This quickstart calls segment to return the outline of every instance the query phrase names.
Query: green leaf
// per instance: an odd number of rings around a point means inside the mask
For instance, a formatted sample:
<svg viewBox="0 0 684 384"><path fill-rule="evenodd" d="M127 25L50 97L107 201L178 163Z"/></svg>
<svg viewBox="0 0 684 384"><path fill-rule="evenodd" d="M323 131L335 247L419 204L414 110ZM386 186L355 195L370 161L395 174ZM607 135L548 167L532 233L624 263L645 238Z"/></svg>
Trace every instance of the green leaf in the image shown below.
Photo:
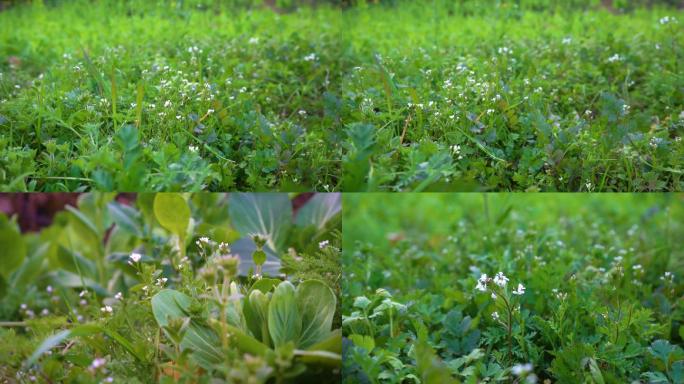
<svg viewBox="0 0 684 384"><path fill-rule="evenodd" d="M372 336L356 334L353 334L348 337L354 344L356 346L365 349L368 353L372 352L375 347L375 341Z"/></svg>
<svg viewBox="0 0 684 384"><path fill-rule="evenodd" d="M332 289L323 282L318 280L308 280L299 284L296 290L296 298L298 307L302 320L302 326L301 333L298 344L298 348L305 349L325 339L330 334L336 308L336 297Z"/></svg>
<svg viewBox="0 0 684 384"><path fill-rule="evenodd" d="M670 356L676 349L676 347L670 344L669 341L660 339L653 342L648 349L651 354L656 358L663 362L665 367L669 367Z"/></svg>
<svg viewBox="0 0 684 384"><path fill-rule="evenodd" d="M185 334L181 343L181 348L191 350L193 358L205 369L210 369L213 364L219 363L222 359L221 351L217 342L218 337L212 329L205 325L200 323L195 319L193 319ZM169 320L173 319L190 317L189 308L193 301L190 297L180 292L173 290L165 289L156 294L151 301L154 316L159 326L163 328L168 325Z"/></svg>
<svg viewBox="0 0 684 384"><path fill-rule="evenodd" d="M243 311L247 326L254 337L268 346L272 345L270 338L268 326L268 312L270 297L259 290L253 290L243 304Z"/></svg>
<svg viewBox="0 0 684 384"><path fill-rule="evenodd" d="M115 224L120 228L125 231L138 237L143 237L142 229L141 216L138 211L131 207L117 202L110 202L108 205L108 209L111 217Z"/></svg>
<svg viewBox="0 0 684 384"><path fill-rule="evenodd" d="M299 226L313 226L320 230L324 228L327 223L341 211L341 197L339 193L319 193L312 197L298 212L294 223Z"/></svg>
<svg viewBox="0 0 684 384"><path fill-rule="evenodd" d="M244 236L258 235L266 239L268 247L275 251L282 251L292 220L292 206L287 194L280 193L276 194L237 193L230 195L229 206L229 215L234 228Z"/></svg>
<svg viewBox="0 0 684 384"><path fill-rule="evenodd" d="M84 257L78 252L68 249L66 247L59 245L56 254L59 265L65 269L78 275L82 275L88 277L95 277L97 268L94 262Z"/></svg>
<svg viewBox="0 0 684 384"><path fill-rule="evenodd" d="M259 356L263 356L269 351L268 347L253 337L248 335L238 328L228 324L227 329L231 335L232 339L231 339L240 350L244 352Z"/></svg>
<svg viewBox="0 0 684 384"><path fill-rule="evenodd" d="M589 358L588 363L590 373L593 379L594 383L599 384L604 384L605 382L602 374L600 369L597 364L595 359L591 358Z"/></svg>
<svg viewBox="0 0 684 384"><path fill-rule="evenodd" d="M30 256L26 258L14 275L12 281L12 285L15 287L22 288L33 283L40 273L42 269L42 265L52 246L48 243L43 243L33 250Z"/></svg>
<svg viewBox="0 0 684 384"><path fill-rule="evenodd" d="M289 342L297 342L300 338L302 327L302 319L298 309L296 297L296 292L294 287L289 281L283 281L276 288L271 298L268 314L268 323L269 331L273 344L276 348Z"/></svg>
<svg viewBox="0 0 684 384"><path fill-rule="evenodd" d="M64 209L69 212L68 218L71 230L85 242L90 245L93 249L97 249L100 245L101 237L97 227L89 217L83 212L71 206L67 205Z"/></svg>
<svg viewBox="0 0 684 384"><path fill-rule="evenodd" d="M49 273L48 276L56 285L73 288L87 288L98 294L100 296L105 297L109 294L103 287L96 283L93 279L86 277L81 278L78 274L63 270L60 269Z"/></svg>
<svg viewBox="0 0 684 384"><path fill-rule="evenodd" d="M278 279L267 278L263 278L258 280L251 286L250 291L259 290L263 293L266 293L270 291L279 284L282 282Z"/></svg>
<svg viewBox="0 0 684 384"><path fill-rule="evenodd" d="M301 361L310 364L317 364L326 365L330 366L337 367L341 366L342 362L341 354L322 350L295 350L294 352L295 356L299 357Z"/></svg>
<svg viewBox="0 0 684 384"><path fill-rule="evenodd" d="M155 195L154 204L154 214L160 225L172 233L182 238L185 236L191 216L190 209L185 200L180 194L174 193L159 193Z"/></svg>
<svg viewBox="0 0 684 384"><path fill-rule="evenodd" d="M255 265L259 266L263 265L266 261L267 257L266 253L262 250L256 250L252 255L253 260L255 264Z"/></svg>
<svg viewBox="0 0 684 384"><path fill-rule="evenodd" d="M59 345L66 340L75 337L83 337L104 334L116 342L121 346L135 358L139 361L144 362L146 358L142 353L138 352L130 342L117 332L98 325L86 324L62 331L46 339L26 361L25 364L28 368L35 363L38 359L42 355L53 348Z"/></svg>
<svg viewBox="0 0 684 384"><path fill-rule="evenodd" d="M0 215L0 243L2 246L2 250L0 253L0 264L3 268L0 268L0 274L7 280L10 274L21 265L25 258L27 253L27 248L24 240L17 227L9 222L4 215Z"/></svg>

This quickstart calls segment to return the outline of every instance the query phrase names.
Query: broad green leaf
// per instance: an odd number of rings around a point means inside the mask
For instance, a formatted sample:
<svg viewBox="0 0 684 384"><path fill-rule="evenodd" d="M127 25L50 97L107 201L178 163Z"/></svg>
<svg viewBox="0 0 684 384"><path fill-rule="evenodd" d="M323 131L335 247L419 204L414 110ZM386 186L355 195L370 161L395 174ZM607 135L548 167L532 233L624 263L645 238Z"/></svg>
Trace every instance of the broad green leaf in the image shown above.
<svg viewBox="0 0 684 384"><path fill-rule="evenodd" d="M259 290L253 290L243 304L243 311L247 326L254 337L268 346L272 345L270 338L268 326L268 311L270 298L268 294L264 294Z"/></svg>
<svg viewBox="0 0 684 384"><path fill-rule="evenodd" d="M309 347L308 350L313 351L318 350L332 352L340 354L342 353L342 333L341 329L336 329L330 333L326 339L322 340L315 344Z"/></svg>
<svg viewBox="0 0 684 384"><path fill-rule="evenodd" d="M46 339L26 361L25 364L28 368L35 363L44 353L59 345L66 340L75 337L81 337L104 334L119 344L128 352L139 361L144 362L146 357L136 350L130 342L117 332L102 326L90 324L80 325L70 329L62 331Z"/></svg>
<svg viewBox="0 0 684 384"><path fill-rule="evenodd" d="M265 345L253 337L248 335L238 328L231 325L228 325L227 327L232 338L231 340L235 343L240 350L244 352L259 356L264 356L268 352L269 348Z"/></svg>
<svg viewBox="0 0 684 384"><path fill-rule="evenodd" d="M32 251L32 254L27 257L14 275L12 281L12 285L15 287L24 287L33 283L40 273L42 268L42 265L51 247L51 245L47 243L43 243Z"/></svg>
<svg viewBox="0 0 684 384"><path fill-rule="evenodd" d="M302 319L297 304L295 287L289 282L285 281L278 285L272 295L268 313L268 323L269 331L273 344L276 348L289 342L297 342L300 338L302 327Z"/></svg>
<svg viewBox="0 0 684 384"><path fill-rule="evenodd" d="M91 246L93 250L98 248L101 240L100 232L94 222L84 213L78 209L68 205L64 209L69 212L68 219L69 217L69 227L71 231L86 243Z"/></svg>
<svg viewBox="0 0 684 384"><path fill-rule="evenodd" d="M182 238L185 236L191 216L190 209L185 200L180 194L174 193L159 193L155 195L154 204L154 213L156 218L162 227Z"/></svg>
<svg viewBox="0 0 684 384"><path fill-rule="evenodd" d="M205 325L193 319L183 338L181 345L181 349L189 349L193 351L192 356L204 369L209 369L212 365L222 361L222 356L217 342L218 337L212 329ZM169 319L184 318L190 317L188 310L193 300L188 296L180 292L173 290L165 289L156 294L151 301L154 316L159 326L163 328L168 325Z"/></svg>
<svg viewBox="0 0 684 384"><path fill-rule="evenodd" d="M320 230L324 228L327 223L341 211L341 197L339 193L318 193L309 200L298 212L295 221L296 225L303 226L313 226Z"/></svg>
<svg viewBox="0 0 684 384"><path fill-rule="evenodd" d="M118 227L131 234L142 237L143 233L142 230L141 215L137 210L129 206L113 201L108 204L108 208L111 218Z"/></svg>
<svg viewBox="0 0 684 384"><path fill-rule="evenodd" d="M234 228L244 236L259 235L266 239L268 247L277 252L282 251L285 244L286 237L292 222L292 206L287 194L281 193L268 194L264 193L238 193L230 195L229 206L229 215Z"/></svg>
<svg viewBox="0 0 684 384"><path fill-rule="evenodd" d="M297 304L302 320L302 329L298 344L298 348L305 349L318 342L325 339L330 334L336 308L336 297L331 288L327 286L324 282L316 280L308 280L299 284L296 290L296 296Z"/></svg>
<svg viewBox="0 0 684 384"><path fill-rule="evenodd" d="M2 245L2 249L0 252L0 264L3 268L0 268L0 274L7 280L11 273L22 264L26 256L27 248L24 240L17 227L9 222L4 215L0 215L0 244Z"/></svg>
<svg viewBox="0 0 684 384"><path fill-rule="evenodd" d="M60 245L59 244L56 255L60 266L67 270L76 274L88 277L95 277L97 269L94 262L84 257L78 252L70 250Z"/></svg>

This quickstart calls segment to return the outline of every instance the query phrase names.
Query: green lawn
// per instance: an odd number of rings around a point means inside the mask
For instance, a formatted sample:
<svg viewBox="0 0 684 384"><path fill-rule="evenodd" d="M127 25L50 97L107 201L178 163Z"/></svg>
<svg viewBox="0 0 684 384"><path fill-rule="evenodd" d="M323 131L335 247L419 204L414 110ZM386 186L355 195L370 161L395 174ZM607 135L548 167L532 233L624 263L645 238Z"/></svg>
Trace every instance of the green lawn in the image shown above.
<svg viewBox="0 0 684 384"><path fill-rule="evenodd" d="M671 8L641 9L615 14L596 6L549 11L552 1L540 0L535 10L506 1L459 2L443 0L395 1L393 5L363 5L341 9L330 6L306 7L279 14L267 7L238 6L232 2L180 1L75 1L56 6L20 5L0 13L0 183L3 190L140 190L423 191L427 190L564 191L675 191L683 190L684 154L684 77L682 69L684 38L682 11Z"/></svg>
<svg viewBox="0 0 684 384"><path fill-rule="evenodd" d="M0 13L0 183L4 190L149 190L334 190L338 185L342 143L333 128L337 122L335 89L340 83L339 42L334 9L302 10L295 14L278 15L269 10L248 11L241 7L200 7L197 2L154 1L133 0L129 1L70 1L55 7L19 6Z"/></svg>
<svg viewBox="0 0 684 384"><path fill-rule="evenodd" d="M684 132L684 35L682 11L670 9L641 10L616 16L602 9L580 10L554 13L524 11L508 2L498 7L489 2L468 2L469 7L460 7L456 1L403 1L400 7L368 7L345 12L348 26L344 41L352 60L342 82L346 107L343 119L353 149L344 155L344 191L382 190L387 191L427 190L616 191L683 190L684 146L680 140Z"/></svg>

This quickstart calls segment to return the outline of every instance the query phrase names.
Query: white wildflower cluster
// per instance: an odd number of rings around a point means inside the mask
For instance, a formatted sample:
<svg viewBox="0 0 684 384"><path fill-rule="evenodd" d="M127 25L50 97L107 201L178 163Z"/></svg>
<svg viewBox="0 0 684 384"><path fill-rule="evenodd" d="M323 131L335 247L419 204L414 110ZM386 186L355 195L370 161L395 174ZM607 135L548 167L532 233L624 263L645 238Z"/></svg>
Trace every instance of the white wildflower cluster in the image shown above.
<svg viewBox="0 0 684 384"><path fill-rule="evenodd" d="M510 279L504 275L503 272L498 272L493 278L489 277L486 273L481 275L477 282L476 288L478 291L485 292L491 290L492 298L496 298L496 291L500 291L501 289L505 289ZM523 284L519 283L517 287L511 293L515 295L523 295L526 289ZM499 288L494 287L490 289L491 283L492 283Z"/></svg>
<svg viewBox="0 0 684 384"><path fill-rule="evenodd" d="M660 145L664 143L664 141L662 138L656 137L652 137L649 142L649 146L653 148L653 149L657 149Z"/></svg>
<svg viewBox="0 0 684 384"><path fill-rule="evenodd" d="M330 242L328 241L330 240L326 240L319 242L318 247L319 245L319 249L324 249L328 247Z"/></svg>
<svg viewBox="0 0 684 384"><path fill-rule="evenodd" d="M607 61L607 62L612 63L618 62L623 60L623 58L618 54L614 54L614 55L608 58Z"/></svg>
<svg viewBox="0 0 684 384"><path fill-rule="evenodd" d="M538 379L536 375L533 372L533 366L530 362L525 364L517 364L511 367L511 373L515 376L519 378L516 382L523 382L522 379L524 379L524 382L531 384L537 383Z"/></svg>
<svg viewBox="0 0 684 384"><path fill-rule="evenodd" d="M666 271L663 276L660 277L660 280L672 283L674 282L674 275L672 272Z"/></svg>
<svg viewBox="0 0 684 384"><path fill-rule="evenodd" d="M461 146L456 144L455 144L450 147L450 148L453 155L457 157L458 160L462 160L463 158L462 154L461 153Z"/></svg>
<svg viewBox="0 0 684 384"><path fill-rule="evenodd" d="M677 23L677 19L675 17L671 16L665 16L660 19L659 22L662 25L672 24Z"/></svg>

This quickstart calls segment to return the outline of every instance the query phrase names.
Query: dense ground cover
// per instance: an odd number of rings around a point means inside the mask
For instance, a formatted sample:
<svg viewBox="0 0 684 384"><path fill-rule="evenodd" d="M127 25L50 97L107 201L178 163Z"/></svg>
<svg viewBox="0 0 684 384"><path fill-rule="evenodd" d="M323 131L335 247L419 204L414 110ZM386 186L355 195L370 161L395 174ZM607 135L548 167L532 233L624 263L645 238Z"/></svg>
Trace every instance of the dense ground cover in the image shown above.
<svg viewBox="0 0 684 384"><path fill-rule="evenodd" d="M124 1L67 1L44 7L41 1L0 12L0 184L4 190L79 190L90 188L121 191L180 190L334 190L338 184L341 141L334 130L338 102L333 88L339 84L337 11L321 8L280 15L267 8L249 9L226 2L128 0Z"/></svg>
<svg viewBox="0 0 684 384"><path fill-rule="evenodd" d="M637 9L628 13L612 13L593 2L524 1L520 2L415 1L398 3L397 7L361 7L345 11L345 44L350 60L341 86L346 103L343 119L349 139L344 161L344 190L469 190L620 191L681 190L683 186L684 156L684 78L681 64L684 59L684 26L679 9Z"/></svg>
<svg viewBox="0 0 684 384"><path fill-rule="evenodd" d="M473 383L484 382L593 383L684 383L684 283L684 252L680 247L684 229L684 195L627 195L582 197L575 195L551 195L540 197L527 195L433 194L410 195L348 194L344 196L343 287L344 382L352 383Z"/></svg>
<svg viewBox="0 0 684 384"><path fill-rule="evenodd" d="M272 8L249 1L81 1L22 4L0 13L0 180L4 190L236 190L401 191L442 190L647 191L682 190L684 78L682 72L684 37L681 9L625 6L611 12L596 1L428 1L344 2L355 6L340 7L319 1L317 7L296 7L297 1L272 2Z"/></svg>
<svg viewBox="0 0 684 384"><path fill-rule="evenodd" d="M141 194L127 203L111 194L81 194L78 203L57 214L52 224L38 232L20 233L13 218L0 214L0 243L3 249L0 276L0 382L86 383L176 383L276 383L339 382L341 361L340 308L340 196L335 194L289 197L285 194Z"/></svg>

